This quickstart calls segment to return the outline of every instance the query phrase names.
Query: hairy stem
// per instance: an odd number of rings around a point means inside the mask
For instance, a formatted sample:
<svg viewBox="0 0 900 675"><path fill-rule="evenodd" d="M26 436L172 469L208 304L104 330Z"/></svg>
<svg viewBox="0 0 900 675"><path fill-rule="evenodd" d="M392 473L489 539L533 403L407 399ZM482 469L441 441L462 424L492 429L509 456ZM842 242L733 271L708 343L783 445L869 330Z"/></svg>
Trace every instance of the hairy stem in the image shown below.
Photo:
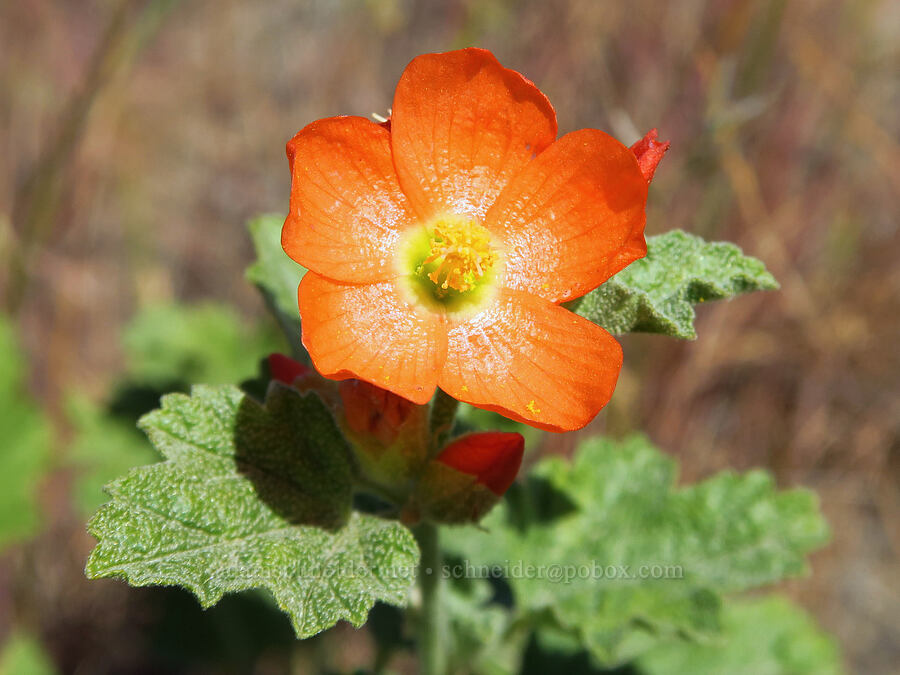
<svg viewBox="0 0 900 675"><path fill-rule="evenodd" d="M418 581L421 594L421 603L418 630L418 651L420 671L423 675L442 675L445 671L443 604L441 578L442 555L440 548L438 527L434 524L425 522L418 526L416 534L421 551L421 559L419 568Z"/></svg>
<svg viewBox="0 0 900 675"><path fill-rule="evenodd" d="M416 528L415 533L421 552L418 581L421 597L419 621L417 628L420 671L423 675L442 675L446 670L445 638L446 626L444 622L441 571L443 563L437 524L424 521ZM432 403L429 423L431 435L430 456L434 456L439 452L452 429L459 404L457 400L439 389Z"/></svg>

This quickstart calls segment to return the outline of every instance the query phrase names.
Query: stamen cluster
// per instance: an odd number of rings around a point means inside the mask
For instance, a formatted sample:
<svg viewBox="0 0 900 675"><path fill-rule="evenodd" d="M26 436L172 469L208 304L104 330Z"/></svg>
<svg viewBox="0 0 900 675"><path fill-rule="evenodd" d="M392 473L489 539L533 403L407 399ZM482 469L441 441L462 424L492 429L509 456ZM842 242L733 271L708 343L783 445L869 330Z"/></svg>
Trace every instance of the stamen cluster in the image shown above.
<svg viewBox="0 0 900 675"><path fill-rule="evenodd" d="M466 292L474 289L479 281L491 268L496 260L496 253L491 247L490 233L483 227L474 221L461 219L443 219L433 227L429 241L430 255L422 261L415 273L426 276L436 285L439 296L452 289L459 292Z"/></svg>

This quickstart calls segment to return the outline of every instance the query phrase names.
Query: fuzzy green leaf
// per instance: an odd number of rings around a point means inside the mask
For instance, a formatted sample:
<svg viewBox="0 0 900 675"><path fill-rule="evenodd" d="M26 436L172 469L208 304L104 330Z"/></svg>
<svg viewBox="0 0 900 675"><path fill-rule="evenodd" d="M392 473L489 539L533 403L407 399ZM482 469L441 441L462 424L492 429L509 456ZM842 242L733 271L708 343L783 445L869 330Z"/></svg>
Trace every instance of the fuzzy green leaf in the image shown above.
<svg viewBox="0 0 900 675"><path fill-rule="evenodd" d="M28 537L38 529L40 518L35 492L49 465L51 431L46 418L25 391L24 356L17 345L12 325L0 316L0 424L3 434L3 445L0 451L0 549L12 542Z"/></svg>
<svg viewBox="0 0 900 675"><path fill-rule="evenodd" d="M404 604L419 556L412 534L402 525L351 512L351 471L346 444L324 404L315 394L302 394L274 384L264 407L232 386L194 388L191 396L175 394L164 397L161 409L142 418L141 426L167 461L134 470L108 487L112 500L93 517L88 527L98 541L85 569L89 577L122 577L133 585L181 585L193 591L205 608L217 602L226 593L261 587L271 591L280 607L289 615L298 636L308 637L343 619L361 626L375 600Z"/></svg>
<svg viewBox="0 0 900 675"><path fill-rule="evenodd" d="M695 675L717 675L725 672L734 675L788 674L795 675L836 675L843 672L839 650L834 640L822 632L805 613L785 598L775 595L766 598L727 603L724 610L722 634L709 641L701 642L678 641L656 647L638 660L639 670L647 675L665 675L671 673L691 673Z"/></svg>
<svg viewBox="0 0 900 675"><path fill-rule="evenodd" d="M299 344L300 332L300 321L297 297L298 286L306 270L287 256L281 245L281 233L284 220L284 216L270 214L259 216L247 223L256 254L256 260L246 269L246 278L260 290L295 349L295 353L302 354L302 348Z"/></svg>
<svg viewBox="0 0 900 675"><path fill-rule="evenodd" d="M156 454L134 423L144 413L156 407L161 393L175 389L186 391L191 382L222 384L240 381L255 374L261 357L284 347L275 332L246 323L229 306L206 303L199 305L168 304L149 307L140 311L125 329L125 343L128 366L127 376L116 385L109 401L101 407L75 392L66 399L66 415L75 432L69 448L68 461L76 470L74 495L78 508L89 515L106 500L102 487L131 468L154 461Z"/></svg>
<svg viewBox="0 0 900 675"><path fill-rule="evenodd" d="M714 634L720 626L720 594L759 586L806 571L805 554L826 542L827 530L813 494L800 490L777 492L770 477L761 471L738 475L728 471L695 486L674 490L675 465L641 436L618 443L596 438L583 443L572 464L556 458L539 463L524 487L510 491L505 501L482 521L482 530L468 528L449 533L448 546L473 564L486 563L504 566L520 612L545 623L548 616L563 631L573 635L603 664L619 663L643 652L662 636Z"/></svg>
<svg viewBox="0 0 900 675"><path fill-rule="evenodd" d="M746 256L734 244L719 242L705 242L702 238L677 230L648 238L648 253L646 257L631 264L595 290L568 306L578 314L616 334L631 332L658 333L684 339L696 339L694 324L695 314L693 305L728 298L748 292L778 288L777 282L758 259Z"/></svg>

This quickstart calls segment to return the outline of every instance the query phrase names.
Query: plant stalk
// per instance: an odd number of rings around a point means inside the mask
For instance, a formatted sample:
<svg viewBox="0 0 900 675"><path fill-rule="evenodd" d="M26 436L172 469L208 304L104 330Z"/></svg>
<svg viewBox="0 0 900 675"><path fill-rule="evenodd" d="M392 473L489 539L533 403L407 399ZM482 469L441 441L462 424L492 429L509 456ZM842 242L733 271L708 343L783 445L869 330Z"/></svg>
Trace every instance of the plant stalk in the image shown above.
<svg viewBox="0 0 900 675"><path fill-rule="evenodd" d="M445 644L444 640L445 634L441 577L442 557L440 547L438 527L432 523L424 522L416 528L416 534L421 552L418 580L421 596L421 601L418 631L418 652L421 675L443 675L446 668Z"/></svg>

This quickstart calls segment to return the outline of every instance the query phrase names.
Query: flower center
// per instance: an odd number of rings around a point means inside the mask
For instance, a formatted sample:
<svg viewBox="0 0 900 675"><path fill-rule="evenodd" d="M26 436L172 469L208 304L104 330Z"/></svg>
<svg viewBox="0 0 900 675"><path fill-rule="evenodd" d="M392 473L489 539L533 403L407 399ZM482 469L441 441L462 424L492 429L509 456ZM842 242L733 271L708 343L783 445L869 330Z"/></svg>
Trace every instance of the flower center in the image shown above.
<svg viewBox="0 0 900 675"><path fill-rule="evenodd" d="M475 219L455 214L444 214L424 223L422 227L412 229L401 246L398 261L414 298L435 310L455 312L470 310L478 306L492 294L497 275L502 273L502 254L492 238L491 233Z"/></svg>
<svg viewBox="0 0 900 675"><path fill-rule="evenodd" d="M415 270L417 275L427 277L435 286L434 292L437 298L445 297L451 290L463 293L473 290L481 279L491 270L496 259L496 253L492 247L490 233L474 220L454 216L439 218L430 229L429 242L430 253Z"/></svg>

